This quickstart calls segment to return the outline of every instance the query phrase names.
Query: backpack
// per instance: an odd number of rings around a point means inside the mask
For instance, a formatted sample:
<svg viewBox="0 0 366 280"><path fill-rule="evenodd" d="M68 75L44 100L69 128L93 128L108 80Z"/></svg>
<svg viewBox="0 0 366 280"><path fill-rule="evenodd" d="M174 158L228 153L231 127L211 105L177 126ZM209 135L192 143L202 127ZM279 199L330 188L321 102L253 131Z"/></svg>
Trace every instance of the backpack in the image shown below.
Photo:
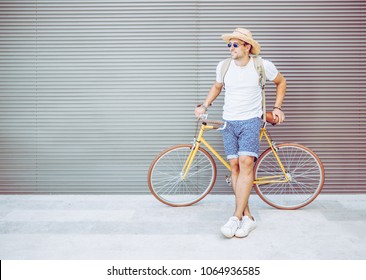
<svg viewBox="0 0 366 280"><path fill-rule="evenodd" d="M263 121L266 122L266 111L265 92L266 76L262 58L259 56L251 56L253 59L254 65L257 72L259 76L259 80L258 82L262 92L262 105L263 117ZM232 58L228 58L226 59L225 59L221 68L221 77L224 84L224 79L229 68Z"/></svg>

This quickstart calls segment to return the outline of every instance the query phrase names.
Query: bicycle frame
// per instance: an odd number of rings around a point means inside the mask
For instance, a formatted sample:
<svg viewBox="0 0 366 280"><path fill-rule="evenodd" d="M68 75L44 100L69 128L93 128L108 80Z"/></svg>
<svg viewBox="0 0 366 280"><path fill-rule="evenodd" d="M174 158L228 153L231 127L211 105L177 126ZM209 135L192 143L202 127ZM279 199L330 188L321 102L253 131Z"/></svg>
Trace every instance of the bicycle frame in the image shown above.
<svg viewBox="0 0 366 280"><path fill-rule="evenodd" d="M207 142L203 136L205 130L217 129L217 127L211 125L207 125L207 124L203 122L199 133L197 138L194 142L193 147L185 163L181 173L181 177L183 180L186 178L193 161L201 144L202 143L231 173L231 167L229 163ZM255 178L254 184L281 183L288 182L289 180L288 176L286 175L286 171L277 153L277 149L272 141L268 135L266 128L266 122L261 129L260 134L260 140L261 142L264 136L269 146L272 150L275 157L281 169L283 174L275 176L270 176ZM284 177L286 179L280 179Z"/></svg>

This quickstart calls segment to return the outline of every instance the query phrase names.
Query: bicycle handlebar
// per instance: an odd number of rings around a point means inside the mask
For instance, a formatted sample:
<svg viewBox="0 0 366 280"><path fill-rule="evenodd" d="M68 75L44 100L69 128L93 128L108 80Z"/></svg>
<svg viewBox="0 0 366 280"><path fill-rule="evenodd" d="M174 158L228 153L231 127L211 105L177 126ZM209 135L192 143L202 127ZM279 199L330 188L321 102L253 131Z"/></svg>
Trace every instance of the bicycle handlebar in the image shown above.
<svg viewBox="0 0 366 280"><path fill-rule="evenodd" d="M214 129L221 130L225 129L226 125L226 122L214 120L209 120L207 119L208 115L206 114L201 114L199 118L199 121L203 124L207 124L218 125L213 127ZM278 122L278 118L274 119L273 120L273 116L271 112L267 112L266 115L266 122L272 124L272 125L276 125Z"/></svg>

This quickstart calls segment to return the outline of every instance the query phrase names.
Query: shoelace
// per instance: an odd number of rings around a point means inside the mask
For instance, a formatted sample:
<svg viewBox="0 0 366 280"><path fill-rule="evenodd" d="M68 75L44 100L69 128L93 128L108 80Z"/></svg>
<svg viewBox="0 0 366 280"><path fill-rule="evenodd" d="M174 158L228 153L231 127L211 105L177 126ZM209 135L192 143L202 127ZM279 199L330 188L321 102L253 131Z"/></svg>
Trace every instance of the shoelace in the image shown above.
<svg viewBox="0 0 366 280"><path fill-rule="evenodd" d="M250 225L252 221L250 218L244 220L244 217L241 224L241 228L244 230L246 230L250 228Z"/></svg>
<svg viewBox="0 0 366 280"><path fill-rule="evenodd" d="M225 227L230 227L234 226L234 225L239 227L240 225L240 221L237 220L233 218L229 218L231 219L226 223Z"/></svg>

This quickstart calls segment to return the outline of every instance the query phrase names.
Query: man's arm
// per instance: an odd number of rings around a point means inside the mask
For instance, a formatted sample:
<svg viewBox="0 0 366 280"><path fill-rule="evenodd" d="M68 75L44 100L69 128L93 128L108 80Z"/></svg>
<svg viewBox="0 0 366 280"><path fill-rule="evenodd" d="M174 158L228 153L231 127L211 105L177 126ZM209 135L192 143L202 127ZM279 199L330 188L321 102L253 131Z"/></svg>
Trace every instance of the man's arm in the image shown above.
<svg viewBox="0 0 366 280"><path fill-rule="evenodd" d="M274 119L279 118L279 123L283 122L285 120L285 116L283 112L281 111L281 107L285 96L287 83L285 77L279 72L276 77L273 81L276 85L276 99L272 113Z"/></svg>
<svg viewBox="0 0 366 280"><path fill-rule="evenodd" d="M221 83L215 82L211 88L205 100L202 105L204 106L196 107L195 110L195 115L198 119L201 114L205 114L207 109L217 97L220 94L223 87L223 84Z"/></svg>

